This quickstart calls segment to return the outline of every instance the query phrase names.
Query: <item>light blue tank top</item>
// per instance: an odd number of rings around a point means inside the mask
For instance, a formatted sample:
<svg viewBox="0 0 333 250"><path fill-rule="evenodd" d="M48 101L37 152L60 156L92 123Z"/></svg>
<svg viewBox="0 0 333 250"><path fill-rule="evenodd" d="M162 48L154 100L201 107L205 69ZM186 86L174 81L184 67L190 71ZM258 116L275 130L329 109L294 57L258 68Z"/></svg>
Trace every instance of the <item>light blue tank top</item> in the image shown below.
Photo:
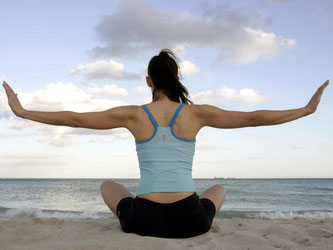
<svg viewBox="0 0 333 250"><path fill-rule="evenodd" d="M146 105L141 105L150 118L154 125L155 129L154 134L149 139L142 141L135 141L136 145L136 149L138 157L141 177L138 185L137 194L138 195L154 192L196 192L196 187L192 177L192 166L196 139L192 140L187 140L176 136L172 128L178 114L185 104L181 103L176 110L168 127L160 127Z"/></svg>

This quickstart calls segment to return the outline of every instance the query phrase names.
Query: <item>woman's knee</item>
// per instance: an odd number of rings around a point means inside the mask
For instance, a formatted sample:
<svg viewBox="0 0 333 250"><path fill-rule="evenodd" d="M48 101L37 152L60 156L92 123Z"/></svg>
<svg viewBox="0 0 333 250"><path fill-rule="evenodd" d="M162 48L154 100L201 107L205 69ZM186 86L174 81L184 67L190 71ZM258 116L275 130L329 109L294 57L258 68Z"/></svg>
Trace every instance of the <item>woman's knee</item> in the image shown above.
<svg viewBox="0 0 333 250"><path fill-rule="evenodd" d="M223 203L224 200L226 195L226 191L225 187L221 184L217 184L215 185L214 185L216 189L217 190L218 190L217 192L221 198Z"/></svg>
<svg viewBox="0 0 333 250"><path fill-rule="evenodd" d="M221 193L226 194L226 190L224 186L221 184L216 184L215 183L214 188L218 189Z"/></svg>
<svg viewBox="0 0 333 250"><path fill-rule="evenodd" d="M113 184L113 182L111 181L106 181L102 183L100 187L100 191L101 190Z"/></svg>

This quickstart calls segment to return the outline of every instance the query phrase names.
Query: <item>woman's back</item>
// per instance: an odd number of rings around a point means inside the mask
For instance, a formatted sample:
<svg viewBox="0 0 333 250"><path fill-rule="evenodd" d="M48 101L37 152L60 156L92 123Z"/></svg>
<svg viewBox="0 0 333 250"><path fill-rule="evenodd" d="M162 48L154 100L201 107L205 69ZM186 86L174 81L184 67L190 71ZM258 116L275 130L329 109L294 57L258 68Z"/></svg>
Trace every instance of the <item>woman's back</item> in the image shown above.
<svg viewBox="0 0 333 250"><path fill-rule="evenodd" d="M178 114L174 123L172 127L174 132L177 136L186 140L194 140L201 127L199 122L194 113L194 105L185 105ZM146 104L146 106L152 114L159 126L160 127L168 127L173 115L178 107L179 107L180 103L167 100L163 100ZM129 129L135 138L136 141L143 141L150 138L154 133L155 129L154 125L142 106L137 106L136 116L132 125Z"/></svg>
<svg viewBox="0 0 333 250"><path fill-rule="evenodd" d="M200 129L199 124L195 117L193 110L193 105L185 105L179 112L175 118L172 128L175 135L181 139L188 140L194 140L197 134ZM180 103L171 101L164 97L162 100L153 102L145 105L146 107L155 119L159 127L168 127L176 110L180 107ZM137 106L137 110L135 118L131 126L128 128L135 138L136 142L146 141L154 136L155 127L151 119L145 110L141 106ZM140 195L137 196L161 203L169 203L177 201L189 196L194 192L153 192Z"/></svg>

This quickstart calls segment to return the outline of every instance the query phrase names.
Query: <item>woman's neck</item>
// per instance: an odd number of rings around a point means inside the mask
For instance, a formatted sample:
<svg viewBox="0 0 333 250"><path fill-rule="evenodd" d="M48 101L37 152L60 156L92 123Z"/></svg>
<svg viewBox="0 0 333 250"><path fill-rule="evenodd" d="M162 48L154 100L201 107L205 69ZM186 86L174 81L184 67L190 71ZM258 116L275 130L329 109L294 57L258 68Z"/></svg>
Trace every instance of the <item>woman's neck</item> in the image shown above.
<svg viewBox="0 0 333 250"><path fill-rule="evenodd" d="M169 97L166 95L161 91L155 91L154 95L153 102L160 101L164 101L162 102L166 101L170 101Z"/></svg>

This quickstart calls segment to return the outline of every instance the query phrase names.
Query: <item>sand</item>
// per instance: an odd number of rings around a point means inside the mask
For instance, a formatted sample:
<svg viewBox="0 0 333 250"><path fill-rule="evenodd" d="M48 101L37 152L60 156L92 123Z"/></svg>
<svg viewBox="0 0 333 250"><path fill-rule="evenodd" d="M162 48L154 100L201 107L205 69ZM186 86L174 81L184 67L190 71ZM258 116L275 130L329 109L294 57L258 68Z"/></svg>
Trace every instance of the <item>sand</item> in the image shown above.
<svg viewBox="0 0 333 250"><path fill-rule="evenodd" d="M282 219L271 220L265 219L214 219L212 227L208 233L195 237L184 239L170 239L150 237L145 237L134 234L128 234L121 231L119 220L115 217L100 219L61 219L51 218L43 219L39 218L31 219L0 219L0 249L74 249L156 249L160 250L165 249L225 249L229 250L236 249L252 249L256 250L263 249L326 249L333 249L333 218L327 219L310 219L298 218L290 220Z"/></svg>

